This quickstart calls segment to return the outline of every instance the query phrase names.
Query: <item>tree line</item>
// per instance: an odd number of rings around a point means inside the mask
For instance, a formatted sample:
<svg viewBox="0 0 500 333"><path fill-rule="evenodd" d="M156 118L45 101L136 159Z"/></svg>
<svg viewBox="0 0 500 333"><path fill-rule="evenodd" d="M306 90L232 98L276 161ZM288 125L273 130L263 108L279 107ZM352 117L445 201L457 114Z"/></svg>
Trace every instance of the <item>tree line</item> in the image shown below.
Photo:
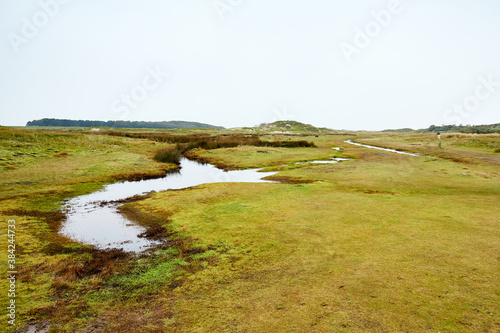
<svg viewBox="0 0 500 333"><path fill-rule="evenodd" d="M184 121L167 121L157 122L135 121L113 120L108 121L88 120L74 120L66 119L44 118L38 120L28 121L26 126L37 126L60 127L100 127L123 128L137 128L160 129L189 128L204 128L225 129L222 127L203 123Z"/></svg>

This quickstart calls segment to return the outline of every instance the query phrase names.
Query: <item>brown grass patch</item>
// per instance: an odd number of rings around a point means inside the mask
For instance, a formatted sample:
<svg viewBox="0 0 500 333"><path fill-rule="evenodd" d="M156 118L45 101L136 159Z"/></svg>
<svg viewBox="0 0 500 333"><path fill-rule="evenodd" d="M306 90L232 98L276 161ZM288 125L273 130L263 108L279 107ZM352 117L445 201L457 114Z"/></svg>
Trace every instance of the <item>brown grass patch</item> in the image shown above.
<svg viewBox="0 0 500 333"><path fill-rule="evenodd" d="M119 271L123 268L125 260L126 259L130 258L130 254L125 253L122 249L101 250L92 248L83 248L72 251L80 254L85 253L91 255L91 259L88 259L82 262L71 260L64 260L58 263L53 269L56 273L56 277L52 286L57 289L55 285L62 282L68 282L77 280L94 275L101 277L112 275Z"/></svg>
<svg viewBox="0 0 500 333"><path fill-rule="evenodd" d="M10 209L12 210L2 211L2 214L6 215L19 216L27 216L34 217L45 220L52 231L57 232L59 228L61 223L66 217L64 213L60 211L46 212L38 211L34 210L16 209Z"/></svg>
<svg viewBox="0 0 500 333"><path fill-rule="evenodd" d="M140 181L144 180L162 178L169 174L174 173L178 173L180 169L179 165L178 167L173 168L166 170L158 170L157 172L149 173L139 173L127 174L117 175L112 178L118 181Z"/></svg>
<svg viewBox="0 0 500 333"><path fill-rule="evenodd" d="M149 228L147 227L164 226L171 222L170 221L168 216L157 217L152 214L146 213L136 209L128 205L118 207L119 212L126 216L130 220L136 222L140 225Z"/></svg>
<svg viewBox="0 0 500 333"><path fill-rule="evenodd" d="M108 332L165 332L165 321L174 317L174 312L170 309L174 306L173 302L167 302L171 304L165 304L165 300L161 298L151 297L148 301L148 306L144 308L143 304L123 307L117 307L106 311L92 322L85 330L85 332L97 332L101 333Z"/></svg>
<svg viewBox="0 0 500 333"><path fill-rule="evenodd" d="M191 160L198 161L196 162L207 164L211 164L222 170L227 171L240 169L237 165L226 163L219 161L214 160L208 157L199 156L195 153L190 151L184 152L184 156Z"/></svg>
<svg viewBox="0 0 500 333"><path fill-rule="evenodd" d="M64 157L71 156L71 154L68 154L70 153L63 151L65 152L60 152L53 155L55 157Z"/></svg>
<svg viewBox="0 0 500 333"><path fill-rule="evenodd" d="M372 194L383 194L398 195L398 193L397 192L383 191L369 189L360 190L363 192L363 193Z"/></svg>
<svg viewBox="0 0 500 333"><path fill-rule="evenodd" d="M158 240L164 239L169 236L173 234L169 233L166 228L160 225L156 224L151 226L146 229L146 231L138 235L139 238L145 238L149 239Z"/></svg>

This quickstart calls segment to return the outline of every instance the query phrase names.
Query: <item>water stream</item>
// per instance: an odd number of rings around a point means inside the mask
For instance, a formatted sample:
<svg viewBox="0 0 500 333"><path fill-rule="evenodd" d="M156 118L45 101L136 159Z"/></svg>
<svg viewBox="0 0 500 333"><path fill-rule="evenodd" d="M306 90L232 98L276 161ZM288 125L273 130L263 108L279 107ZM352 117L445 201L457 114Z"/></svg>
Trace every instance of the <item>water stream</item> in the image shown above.
<svg viewBox="0 0 500 333"><path fill-rule="evenodd" d="M406 152L393 149L385 148L374 146L358 143L352 142L351 140L347 140L343 142L345 142L353 145L376 149L393 152L395 153L413 156L421 156L421 155L413 153Z"/></svg>
<svg viewBox="0 0 500 333"><path fill-rule="evenodd" d="M101 190L90 194L72 198L66 202L67 219L62 225L60 230L61 234L84 244L89 244L101 249L114 248L119 248L129 252L138 252L148 249L160 242L137 236L147 230L132 222L118 212L118 207L122 204L115 202L138 195L142 195L154 191L161 191L187 188L202 184L224 182L270 182L262 179L278 172L261 172L257 169L229 171L223 171L210 164L204 164L182 158L180 171L166 175L165 177L140 181L126 181L107 185ZM355 145L414 156L421 155L357 143L348 140L344 142ZM330 158L332 159L301 162L296 163L336 163L347 160L343 158Z"/></svg>
<svg viewBox="0 0 500 333"><path fill-rule="evenodd" d="M85 244L89 244L101 249L112 248L121 248L125 251L132 252L139 252L158 244L158 242L138 237L146 229L133 223L117 211L119 203L108 203L112 201L122 200L137 195L142 195L154 191L161 191L187 188L202 184L224 182L269 182L261 178L276 174L276 172L261 172L257 169L230 171L225 172L209 164L203 164L183 158L180 163L181 168L179 172L169 174L161 178L138 181L126 181L107 185L100 191L70 199L66 202L67 218L61 228L60 233L72 239Z"/></svg>
<svg viewBox="0 0 500 333"><path fill-rule="evenodd" d="M338 162L350 160L351 159L345 158L343 158L333 157L328 160L317 160L311 161L297 162L294 164L304 164L308 163L321 164L329 164L338 163Z"/></svg>

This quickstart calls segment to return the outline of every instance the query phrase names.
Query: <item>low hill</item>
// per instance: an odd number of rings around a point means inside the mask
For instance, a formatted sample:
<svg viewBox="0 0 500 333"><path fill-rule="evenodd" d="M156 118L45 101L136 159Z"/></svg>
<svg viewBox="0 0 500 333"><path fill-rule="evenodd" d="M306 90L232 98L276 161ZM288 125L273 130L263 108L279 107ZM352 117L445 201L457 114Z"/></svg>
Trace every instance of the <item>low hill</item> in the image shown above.
<svg viewBox="0 0 500 333"><path fill-rule="evenodd" d="M183 121L167 121L157 122L135 121L124 121L120 120L112 121L82 120L56 119L51 118L42 118L44 119L29 121L25 126L38 126L61 127L100 127L123 128L138 128L161 129L190 128L203 128L224 129L224 127L195 122Z"/></svg>
<svg viewBox="0 0 500 333"><path fill-rule="evenodd" d="M256 128L262 132L273 132L294 133L329 133L333 131L327 128L319 128L309 124L305 124L297 121L285 120L287 121L278 121L268 124L263 124Z"/></svg>
<svg viewBox="0 0 500 333"><path fill-rule="evenodd" d="M408 133L414 132L417 131L410 128L403 128L399 129L388 129L380 131L382 132L386 132L393 133L391 132Z"/></svg>
<svg viewBox="0 0 500 333"><path fill-rule="evenodd" d="M433 125L429 126L429 128L414 130L410 128L394 129L387 129L380 132L387 132L412 133L410 132L419 133L426 133L430 132L435 133L439 132L448 133L456 133L483 134L500 133L500 122L495 124L481 125L443 125L439 126Z"/></svg>
<svg viewBox="0 0 500 333"><path fill-rule="evenodd" d="M470 133L483 134L496 133L500 133L500 122L495 124L483 125L446 125L438 126L432 125L427 129L423 131L430 132L449 132Z"/></svg>

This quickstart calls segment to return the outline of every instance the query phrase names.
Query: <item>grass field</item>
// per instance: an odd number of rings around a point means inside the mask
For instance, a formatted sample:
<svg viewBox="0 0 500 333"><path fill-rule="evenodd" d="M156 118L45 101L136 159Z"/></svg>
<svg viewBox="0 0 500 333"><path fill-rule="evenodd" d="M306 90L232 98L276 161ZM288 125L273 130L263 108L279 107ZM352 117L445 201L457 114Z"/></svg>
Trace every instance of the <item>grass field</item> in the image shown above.
<svg viewBox="0 0 500 333"><path fill-rule="evenodd" d="M375 136L365 135L357 141L361 143L373 144L389 148L412 151L425 154L428 154L450 160L464 163L480 165L481 167L488 166L492 167L498 171L498 159L500 155L500 134L484 134L480 135L476 134L448 133L442 134L442 148L437 147L439 140L435 134L430 133L428 134L410 134L402 135L398 134L380 135Z"/></svg>
<svg viewBox="0 0 500 333"><path fill-rule="evenodd" d="M263 168L280 171L273 179L288 180L283 183L214 183L183 190L154 193L125 205L121 210L130 218L147 227L163 227L170 244L139 257L114 251L97 251L58 236L56 232L61 219L61 200L98 189L105 183L147 175L157 175L175 166L153 162L154 152L169 145L144 140L77 133L59 133L0 128L1 169L0 216L4 224L10 219L16 219L17 264L20 271L17 287L19 324L50 322L54 332L114 331L167 332L500 332L500 227L500 155L497 151L500 135L444 135L442 149L438 150L435 136L410 134L354 133L347 135L315 135L291 139L314 141L316 148L280 148L244 146L211 150L193 149L192 156L229 168ZM349 145L346 140L424 153L416 157ZM338 164L297 164L293 162L335 157L351 158ZM6 292L1 292L0 303L7 304ZM4 320L2 332L12 332ZM1 289L6 291L7 283L2 279ZM6 239L2 238L1 248L7 248ZM341 152L331 147L344 147Z"/></svg>

